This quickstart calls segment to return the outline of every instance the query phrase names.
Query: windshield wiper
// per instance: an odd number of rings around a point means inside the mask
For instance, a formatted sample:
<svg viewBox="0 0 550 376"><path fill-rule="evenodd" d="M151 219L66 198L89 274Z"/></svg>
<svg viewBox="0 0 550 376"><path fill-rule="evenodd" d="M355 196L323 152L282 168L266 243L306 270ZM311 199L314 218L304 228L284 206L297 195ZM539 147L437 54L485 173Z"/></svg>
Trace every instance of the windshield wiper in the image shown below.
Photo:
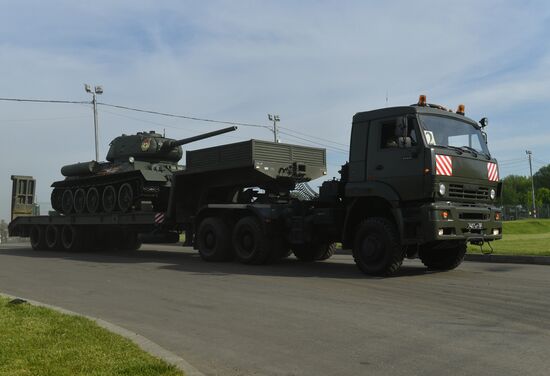
<svg viewBox="0 0 550 376"><path fill-rule="evenodd" d="M456 151L459 155L463 154L463 150L459 147L448 145L439 145L435 144L437 145L432 145L437 147L450 149Z"/></svg>
<svg viewBox="0 0 550 376"><path fill-rule="evenodd" d="M474 156L477 157L477 154L481 154L485 156L488 159L490 159L490 155L487 155L489 154L477 150L468 146L463 146L460 148L464 149L468 149L467 150L471 151Z"/></svg>
<svg viewBox="0 0 550 376"><path fill-rule="evenodd" d="M475 149L468 146L461 146L460 149L469 151L474 157L478 157L477 156L479 152Z"/></svg>

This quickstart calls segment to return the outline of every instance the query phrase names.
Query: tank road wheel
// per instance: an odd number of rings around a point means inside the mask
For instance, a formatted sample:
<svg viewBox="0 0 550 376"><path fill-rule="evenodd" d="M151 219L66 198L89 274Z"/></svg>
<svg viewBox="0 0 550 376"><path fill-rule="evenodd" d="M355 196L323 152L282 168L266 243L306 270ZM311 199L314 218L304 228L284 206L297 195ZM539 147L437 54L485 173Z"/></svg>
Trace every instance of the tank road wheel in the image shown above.
<svg viewBox="0 0 550 376"><path fill-rule="evenodd" d="M357 231L353 248L353 255L355 262L360 270L366 274L382 276L388 276L395 272L401 265L404 257L404 253L399 241L399 237L396 229L393 223L389 219L378 217L367 219L361 223Z"/></svg>
<svg viewBox="0 0 550 376"><path fill-rule="evenodd" d="M329 258L334 254L336 247L336 243L306 243L308 244L294 245L292 247L293 252L297 258L301 261L320 261L325 260Z"/></svg>
<svg viewBox="0 0 550 376"><path fill-rule="evenodd" d="M52 207L55 211L60 212L62 211L62 196L63 192L62 190L58 188L54 188L52 191L51 196L51 203Z"/></svg>
<svg viewBox="0 0 550 376"><path fill-rule="evenodd" d="M100 200L98 188L92 187L88 189L86 196L86 208L89 213L93 214L97 212L99 207Z"/></svg>
<svg viewBox="0 0 550 376"><path fill-rule="evenodd" d="M75 212L79 214L84 212L84 211L86 207L86 192L81 188L80 188L75 191L73 199L74 201L74 208Z"/></svg>
<svg viewBox="0 0 550 376"><path fill-rule="evenodd" d="M131 186L129 183L125 183L120 186L120 187L118 191L118 206L121 212L125 213L126 212L131 208L133 201L133 191Z"/></svg>
<svg viewBox="0 0 550 376"><path fill-rule="evenodd" d="M116 203L116 193L115 188L111 185L109 185L104 188L102 196L102 205L104 212L109 213L110 213L115 209Z"/></svg>
<svg viewBox="0 0 550 376"><path fill-rule="evenodd" d="M36 225L34 225L31 229L29 234L31 246L34 250L46 250L47 248L45 237L45 230L44 226Z"/></svg>
<svg viewBox="0 0 550 376"><path fill-rule="evenodd" d="M236 224L233 232L232 241L236 256L242 263L251 264L262 264L269 260L275 259L277 255L273 254L281 248L280 256L283 256L282 247L276 242L271 242L263 231L260 223L256 217L250 216L240 219Z"/></svg>
<svg viewBox="0 0 550 376"><path fill-rule="evenodd" d="M233 257L233 251L231 247L231 235L229 227L222 219L213 217L207 217L200 223L196 237L197 245L199 253L202 259L206 261L230 261Z"/></svg>
<svg viewBox="0 0 550 376"><path fill-rule="evenodd" d="M86 250L86 231L83 229L75 226L69 225L63 225L61 232L61 242L62 246L65 251L73 252L82 251Z"/></svg>
<svg viewBox="0 0 550 376"><path fill-rule="evenodd" d="M58 250L62 249L61 238L61 228L58 226L53 225L49 225L46 227L45 234L45 241L48 249L51 250Z"/></svg>
<svg viewBox="0 0 550 376"><path fill-rule="evenodd" d="M442 242L429 245L423 245L419 251L419 257L425 266L432 270L452 270L459 266L463 260L467 250L467 246L466 242L461 241L457 242Z"/></svg>
<svg viewBox="0 0 550 376"><path fill-rule="evenodd" d="M61 204L62 212L65 214L69 214L73 211L74 207L73 193L70 189L66 189L63 191Z"/></svg>

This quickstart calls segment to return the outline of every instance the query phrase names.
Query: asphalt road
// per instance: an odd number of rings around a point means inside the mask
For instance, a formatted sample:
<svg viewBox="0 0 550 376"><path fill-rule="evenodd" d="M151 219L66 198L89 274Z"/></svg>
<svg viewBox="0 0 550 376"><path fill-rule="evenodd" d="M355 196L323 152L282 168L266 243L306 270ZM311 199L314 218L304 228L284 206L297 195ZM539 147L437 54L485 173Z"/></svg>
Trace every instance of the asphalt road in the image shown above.
<svg viewBox="0 0 550 376"><path fill-rule="evenodd" d="M1 245L0 250L0 291L60 306L67 309L101 318L141 334L182 357L207 375L548 375L550 367L550 266L489 264L465 262L457 271L429 274L418 261L407 261L397 276L385 279L368 278L358 272L349 255L337 255L327 262L305 264L292 259L272 266L247 266L234 263L204 263L188 248L149 245L134 253L86 253L36 252L24 247Z"/></svg>

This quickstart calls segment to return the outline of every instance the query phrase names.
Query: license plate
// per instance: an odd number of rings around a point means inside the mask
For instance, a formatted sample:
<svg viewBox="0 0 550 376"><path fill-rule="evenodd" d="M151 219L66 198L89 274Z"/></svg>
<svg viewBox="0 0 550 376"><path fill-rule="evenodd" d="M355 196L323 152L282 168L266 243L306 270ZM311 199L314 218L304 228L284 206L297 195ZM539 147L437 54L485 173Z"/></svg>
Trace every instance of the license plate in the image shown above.
<svg viewBox="0 0 550 376"><path fill-rule="evenodd" d="M483 228L482 223L468 223L468 229L473 230L481 230Z"/></svg>

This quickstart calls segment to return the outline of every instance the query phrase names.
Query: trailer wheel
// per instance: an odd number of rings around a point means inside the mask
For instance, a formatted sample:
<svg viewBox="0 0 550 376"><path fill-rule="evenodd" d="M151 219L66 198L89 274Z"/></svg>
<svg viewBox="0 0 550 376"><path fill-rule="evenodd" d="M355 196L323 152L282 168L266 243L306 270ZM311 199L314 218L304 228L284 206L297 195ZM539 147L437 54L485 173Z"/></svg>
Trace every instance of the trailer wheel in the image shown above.
<svg viewBox="0 0 550 376"><path fill-rule="evenodd" d="M83 213L86 207L86 192L81 188L80 188L75 191L73 199L74 203L74 209L76 213Z"/></svg>
<svg viewBox="0 0 550 376"><path fill-rule="evenodd" d="M92 214L94 214L98 211L100 201L98 189L94 187L90 187L87 192L86 197L86 207L88 212Z"/></svg>
<svg viewBox="0 0 550 376"><path fill-rule="evenodd" d="M366 274L381 276L388 276L395 272L401 266L404 256L404 252L400 244L397 231L393 223L386 218L378 217L373 217L366 220L360 224L356 233L353 249L353 256L356 264L360 270Z"/></svg>
<svg viewBox="0 0 550 376"><path fill-rule="evenodd" d="M119 243L117 247L118 249L126 251L134 251L138 250L141 246L142 244L138 237L138 236L137 232L133 231L125 231L122 235L119 240Z"/></svg>
<svg viewBox="0 0 550 376"><path fill-rule="evenodd" d="M198 251L202 259L206 261L230 261L233 257L233 251L231 245L231 233L227 224L220 218L211 217L206 218L200 223L196 237Z"/></svg>
<svg viewBox="0 0 550 376"><path fill-rule="evenodd" d="M432 270L452 270L459 266L463 260L467 250L467 246L466 242L461 241L449 244L444 244L443 242L421 246L419 253L419 258L425 266Z"/></svg>
<svg viewBox="0 0 550 376"><path fill-rule="evenodd" d="M104 188L102 196L102 205L103 209L106 213L110 213L115 209L116 203L116 196L117 196L115 188L111 185L109 185Z"/></svg>
<svg viewBox="0 0 550 376"><path fill-rule="evenodd" d="M73 194L71 190L66 188L63 192L62 196L61 203L62 212L65 214L69 214L73 211L74 205Z"/></svg>
<svg viewBox="0 0 550 376"><path fill-rule="evenodd" d="M62 246L65 251L74 252L87 250L85 249L86 241L86 231L83 229L75 226L69 225L63 225L61 232L61 242Z"/></svg>
<svg viewBox="0 0 550 376"><path fill-rule="evenodd" d="M232 240L236 256L241 262L248 264L262 264L277 257L273 254L277 251L278 246L277 242L270 242L266 235L262 231L261 225L256 217L250 216L242 218L238 221L234 228Z"/></svg>
<svg viewBox="0 0 550 376"><path fill-rule="evenodd" d="M292 248L293 252L296 257L301 261L309 262L314 261L321 261L325 260L329 258L334 254L336 247L336 243L305 243L307 244L293 245Z"/></svg>
<svg viewBox="0 0 550 376"><path fill-rule="evenodd" d="M125 183L120 186L120 187L118 191L118 206L121 212L125 213L126 212L131 208L133 201L133 191L131 186L129 183Z"/></svg>
<svg viewBox="0 0 550 376"><path fill-rule="evenodd" d="M46 227L45 234L45 241L48 249L51 250L57 250L62 249L61 238L61 228L58 226L53 225L49 225Z"/></svg>
<svg viewBox="0 0 550 376"><path fill-rule="evenodd" d="M31 229L29 234L31 246L33 250L46 250L47 248L45 237L45 230L44 226L37 225L33 225Z"/></svg>

